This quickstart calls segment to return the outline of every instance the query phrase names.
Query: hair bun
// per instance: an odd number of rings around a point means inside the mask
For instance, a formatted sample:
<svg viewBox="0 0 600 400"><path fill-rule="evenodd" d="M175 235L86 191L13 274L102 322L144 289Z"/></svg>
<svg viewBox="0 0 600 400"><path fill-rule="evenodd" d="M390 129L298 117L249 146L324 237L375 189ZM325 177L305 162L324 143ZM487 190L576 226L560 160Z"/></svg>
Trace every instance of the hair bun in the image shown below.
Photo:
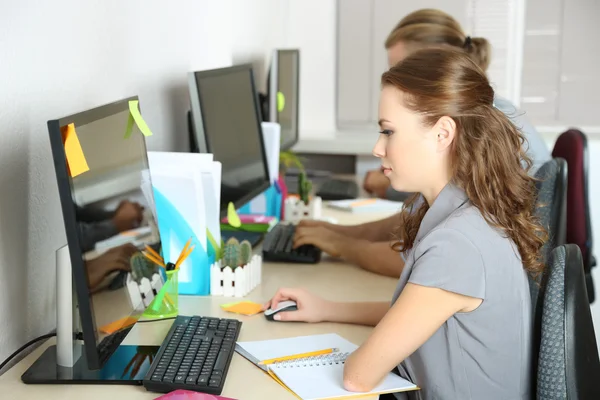
<svg viewBox="0 0 600 400"><path fill-rule="evenodd" d="M472 44L472 40L470 36L467 36L465 39L463 46L463 48L467 49L471 49L470 48Z"/></svg>

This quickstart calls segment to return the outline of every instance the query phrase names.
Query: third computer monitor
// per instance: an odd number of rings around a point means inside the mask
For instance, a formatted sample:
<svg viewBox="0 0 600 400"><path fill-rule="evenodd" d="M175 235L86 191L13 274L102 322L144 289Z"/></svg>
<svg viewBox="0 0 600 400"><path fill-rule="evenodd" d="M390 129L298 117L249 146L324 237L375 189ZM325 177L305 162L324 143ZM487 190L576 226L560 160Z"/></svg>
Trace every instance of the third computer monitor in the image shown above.
<svg viewBox="0 0 600 400"><path fill-rule="evenodd" d="M268 80L268 121L279 123L281 128L281 150L288 150L298 142L299 132L299 58L300 60L299 50L295 49L278 49L273 52Z"/></svg>
<svg viewBox="0 0 600 400"><path fill-rule="evenodd" d="M268 188L270 181L262 132L260 110L251 65L241 65L230 67L203 71L191 72L189 76L191 107L191 118L199 152L212 153L215 161L222 162L221 194L221 216L225 215L229 202L233 203L236 209L240 207Z"/></svg>

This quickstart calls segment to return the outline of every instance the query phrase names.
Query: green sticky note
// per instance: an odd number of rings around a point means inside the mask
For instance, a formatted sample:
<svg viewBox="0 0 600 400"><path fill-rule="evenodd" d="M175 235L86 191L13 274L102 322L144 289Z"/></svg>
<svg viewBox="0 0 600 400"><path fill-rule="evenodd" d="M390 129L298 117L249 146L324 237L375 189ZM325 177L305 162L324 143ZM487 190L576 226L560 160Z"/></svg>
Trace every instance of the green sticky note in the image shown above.
<svg viewBox="0 0 600 400"><path fill-rule="evenodd" d="M140 114L138 106L139 102L138 100L130 100L129 103L129 108L130 114L128 122L127 129L125 136L125 139L129 137L133 128L133 121L134 121L144 136L151 136L152 132Z"/></svg>
<svg viewBox="0 0 600 400"><path fill-rule="evenodd" d="M282 112L284 110L285 104L285 97L283 93L279 91L277 93L277 110L278 112Z"/></svg>
<svg viewBox="0 0 600 400"><path fill-rule="evenodd" d="M231 226L238 228L241 226L241 221L235 209L234 205L231 201L228 205L228 210L227 214L228 222Z"/></svg>
<svg viewBox="0 0 600 400"><path fill-rule="evenodd" d="M125 135L124 138L129 138L131 135L133 129L134 121L133 116L129 112L128 122Z"/></svg>

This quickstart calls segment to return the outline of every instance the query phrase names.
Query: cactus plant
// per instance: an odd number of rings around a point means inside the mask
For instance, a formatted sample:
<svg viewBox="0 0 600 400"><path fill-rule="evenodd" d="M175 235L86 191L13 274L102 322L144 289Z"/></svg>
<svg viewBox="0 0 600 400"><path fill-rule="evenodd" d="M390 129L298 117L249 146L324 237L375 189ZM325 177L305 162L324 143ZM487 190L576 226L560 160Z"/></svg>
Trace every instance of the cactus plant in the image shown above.
<svg viewBox="0 0 600 400"><path fill-rule="evenodd" d="M299 175L298 184L298 192L301 199L304 203L306 205L310 204L309 203L309 196L312 189L312 185L311 181L307 179L305 172L301 172Z"/></svg>
<svg viewBox="0 0 600 400"><path fill-rule="evenodd" d="M225 244L223 251L222 266L227 267L228 266L233 269L237 268L240 257L240 243L236 238L232 237Z"/></svg>
<svg viewBox="0 0 600 400"><path fill-rule="evenodd" d="M239 266L243 266L248 264L251 260L252 256L252 247L249 241L245 240L243 240L240 244L240 255Z"/></svg>
<svg viewBox="0 0 600 400"><path fill-rule="evenodd" d="M158 265L147 259L141 252L136 252L138 253L134 253L130 259L131 273L132 279L139 284L144 277L151 280L153 274L157 272L158 268Z"/></svg>

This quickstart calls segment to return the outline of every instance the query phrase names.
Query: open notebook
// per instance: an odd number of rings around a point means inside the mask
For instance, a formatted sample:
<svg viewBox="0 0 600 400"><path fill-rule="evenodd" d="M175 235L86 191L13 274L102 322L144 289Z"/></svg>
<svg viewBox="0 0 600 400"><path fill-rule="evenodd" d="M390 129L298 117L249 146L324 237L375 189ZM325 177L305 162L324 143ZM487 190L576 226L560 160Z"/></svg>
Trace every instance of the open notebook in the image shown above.
<svg viewBox="0 0 600 400"><path fill-rule="evenodd" d="M343 377L344 361L349 354L359 347L336 334L324 334L272 340L248 342L237 342L236 351L243 356L268 373L283 386L303 400L336 399L355 397L364 397L366 393L358 393L345 390L343 384ZM390 393L413 390L418 390L417 386L395 374L389 373L384 380L370 394ZM263 361L300 354L314 352L326 349L336 349L337 351L327 354L302 358L298 358L267 364L259 364Z"/></svg>

